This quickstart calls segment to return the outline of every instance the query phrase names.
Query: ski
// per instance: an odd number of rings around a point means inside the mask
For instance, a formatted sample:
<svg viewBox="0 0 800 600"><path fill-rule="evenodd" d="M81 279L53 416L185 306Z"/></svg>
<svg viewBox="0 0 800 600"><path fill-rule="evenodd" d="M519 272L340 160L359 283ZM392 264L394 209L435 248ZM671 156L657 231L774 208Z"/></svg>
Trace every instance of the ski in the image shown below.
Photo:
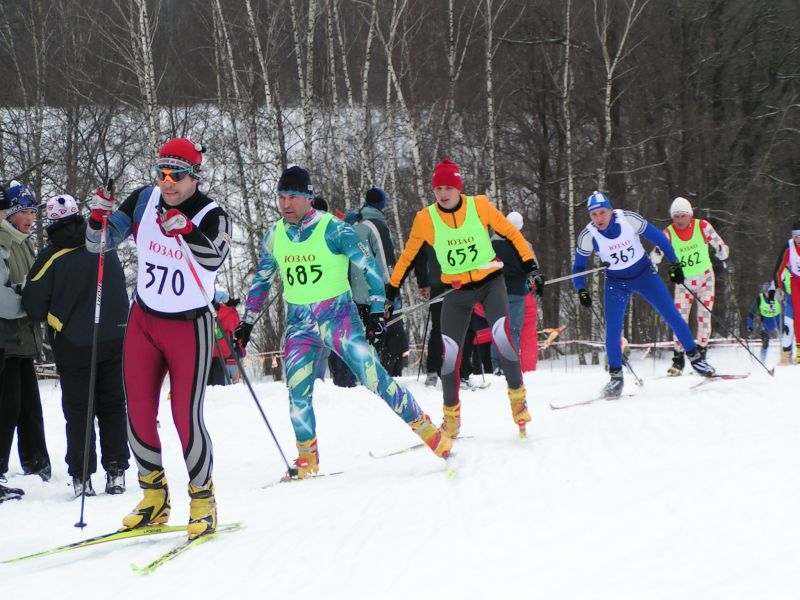
<svg viewBox="0 0 800 600"><path fill-rule="evenodd" d="M739 379L744 379L749 377L749 373L745 374L718 374L710 377L704 378L698 383L691 386L689 389L697 389L714 381L734 380Z"/></svg>
<svg viewBox="0 0 800 600"><path fill-rule="evenodd" d="M266 484L260 489L267 489L283 483L297 483L325 477L330 477L340 475L344 473L344 471L334 472L320 473L308 476L301 479L291 478L285 476L278 480Z"/></svg>
<svg viewBox="0 0 800 600"><path fill-rule="evenodd" d="M461 388L466 390L473 391L481 390L486 389L491 386L491 381L484 381L479 383L475 383L468 381L461 380L460 384Z"/></svg>
<svg viewBox="0 0 800 600"><path fill-rule="evenodd" d="M68 551L108 542L144 536L147 536L182 531L186 531L187 526L150 526L132 529L122 530L104 534L76 542L53 548L35 553L1 561L2 564L6 564L13 563L29 559L49 556Z"/></svg>
<svg viewBox="0 0 800 600"><path fill-rule="evenodd" d="M369 453L369 457L376 459L382 459L396 456L428 447L425 443L418 443L413 445L385 453L375 453L371 451ZM466 439L470 439L475 436L462 436L454 438L453 442Z"/></svg>
<svg viewBox="0 0 800 600"><path fill-rule="evenodd" d="M617 397L611 397L601 396L592 398L587 400L574 402L565 404L556 404L550 403L550 408L553 410L558 410L580 406L583 406L602 401L614 401L623 398L633 397L637 395L633 393L624 393Z"/></svg>
<svg viewBox="0 0 800 600"><path fill-rule="evenodd" d="M184 540L180 543L158 557L144 567L140 567L134 564L130 565L132 570L137 573L144 575L151 573L164 564L170 561L189 550L214 538L221 534L240 530L243 526L243 522L237 522L218 526L214 532L206 534L193 538Z"/></svg>

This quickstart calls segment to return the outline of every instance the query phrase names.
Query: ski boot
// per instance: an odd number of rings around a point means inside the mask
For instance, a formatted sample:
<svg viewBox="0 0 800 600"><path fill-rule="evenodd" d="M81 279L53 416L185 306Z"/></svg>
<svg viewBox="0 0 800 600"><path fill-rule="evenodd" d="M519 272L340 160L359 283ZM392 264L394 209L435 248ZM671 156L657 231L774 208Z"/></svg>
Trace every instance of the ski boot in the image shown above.
<svg viewBox="0 0 800 600"><path fill-rule="evenodd" d="M698 374L704 377L713 377L716 373L714 368L708 364L704 357L700 346L696 346L691 352L687 352L686 356L689 360L692 366Z"/></svg>
<svg viewBox="0 0 800 600"><path fill-rule="evenodd" d="M791 362L792 354L791 347L787 348L782 348L781 356L779 364L783 366L789 365Z"/></svg>
<svg viewBox="0 0 800 600"><path fill-rule="evenodd" d="M519 437L523 439L527 436L526 427L527 423L531 421L531 417L528 411L526 401L526 391L524 386L514 389L508 388L508 395L510 402L513 420L518 425L519 431Z"/></svg>
<svg viewBox="0 0 800 600"><path fill-rule="evenodd" d="M438 377L437 373L433 372L434 373L428 373L424 384L427 387L434 387L436 386L438 381Z"/></svg>
<svg viewBox="0 0 800 600"><path fill-rule="evenodd" d="M74 496L77 498L81 497L83 490L84 485L82 481L79 477L73 477L72 481ZM92 486L91 477L89 477L86 482L85 497L91 497L96 496L96 493Z"/></svg>
<svg viewBox="0 0 800 600"><path fill-rule="evenodd" d="M409 425L412 429L422 440L438 457L446 459L450 454L452 446L452 440L432 423L428 415L424 414L421 418Z"/></svg>
<svg viewBox="0 0 800 600"><path fill-rule="evenodd" d="M685 366L685 358L684 353L677 350L675 350L673 354L673 361L671 365L668 370L668 376L674 377L681 376L683 370Z"/></svg>
<svg viewBox="0 0 800 600"><path fill-rule="evenodd" d="M193 539L201 535L212 533L216 530L217 524L217 506L215 501L214 486L211 479L204 486L196 486L190 483L188 487L190 499L190 517L187 529L189 539Z"/></svg>
<svg viewBox="0 0 800 600"><path fill-rule="evenodd" d="M319 458L317 444L317 437L307 442L296 442L298 453L298 457L294 462L294 467L297 471L297 474L288 473L284 476L284 480L293 479L303 479L317 474L319 470Z"/></svg>
<svg viewBox="0 0 800 600"><path fill-rule="evenodd" d="M20 500L24 496L24 492L22 489L14 488L10 488L0 484L0 503L9 500Z"/></svg>
<svg viewBox="0 0 800 600"><path fill-rule="evenodd" d="M445 405L443 408L443 421L440 430L447 436L452 439L457 437L460 431L460 423L461 425L460 411L461 405L459 401L455 406L450 407Z"/></svg>
<svg viewBox="0 0 800 600"><path fill-rule="evenodd" d="M159 525L167 523L170 513L170 497L164 470L155 470L144 475L138 474L139 487L143 490L144 497L131 512L123 518L123 529L130 529L150 525Z"/></svg>
<svg viewBox="0 0 800 600"><path fill-rule="evenodd" d="M106 469L106 477L105 492L106 494L115 495L123 494L125 491L125 469L119 468L117 463L110 463Z"/></svg>
<svg viewBox="0 0 800 600"><path fill-rule="evenodd" d="M623 390L624 382L622 368L609 368L610 380L603 388L602 393L605 398L612 399L619 398Z"/></svg>

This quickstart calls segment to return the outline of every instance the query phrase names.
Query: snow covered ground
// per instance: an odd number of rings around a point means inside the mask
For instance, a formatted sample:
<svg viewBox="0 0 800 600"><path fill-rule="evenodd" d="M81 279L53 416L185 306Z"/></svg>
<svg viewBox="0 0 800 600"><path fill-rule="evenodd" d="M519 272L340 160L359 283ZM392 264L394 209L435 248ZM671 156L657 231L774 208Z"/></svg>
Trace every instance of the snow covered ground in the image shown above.
<svg viewBox="0 0 800 600"><path fill-rule="evenodd" d="M262 488L280 477L285 467L244 385L209 390L205 418L215 444L215 479L221 522L245 521L246 529L210 540L146 577L131 572L130 563L143 565L175 543L180 534L127 540L0 567L0 589L4 598L54 598L66 591L87 597L142 598L146 594L172 598L448 598L637 599L790 599L800 591L800 367L779 367L772 378L740 348L710 351L709 359L720 372L753 373L747 380L713 382L691 392L698 376L665 379L667 360L631 360L646 385L640 389L626 376L626 391L636 396L557 411L550 410L548 402L590 398L608 379L600 367L564 367L564 362L541 362L539 371L525 376L533 419L528 440L520 441L510 417L504 380L493 378L489 389L463 393L463 435L473 437L456 442L457 477L447 478L443 462L425 449L379 460L368 455L414 444L418 438L365 388L342 390L327 382L318 386L315 397L322 471L344 471L344 475ZM41 383L54 476L49 484L21 475L18 463L12 462L9 485L26 489L24 500L0 504L0 561L113 530L140 497L131 467L126 495L87 498L87 529L78 531L79 502L72 500L63 458L65 445L59 390L51 381ZM175 525L188 519L187 479L167 404L163 401L160 422ZM284 385L264 382L255 387L287 458L295 456ZM403 379L437 423L441 417L441 393L409 377ZM102 491L102 474L96 474L93 485ZM770 363L778 359L773 345Z"/></svg>

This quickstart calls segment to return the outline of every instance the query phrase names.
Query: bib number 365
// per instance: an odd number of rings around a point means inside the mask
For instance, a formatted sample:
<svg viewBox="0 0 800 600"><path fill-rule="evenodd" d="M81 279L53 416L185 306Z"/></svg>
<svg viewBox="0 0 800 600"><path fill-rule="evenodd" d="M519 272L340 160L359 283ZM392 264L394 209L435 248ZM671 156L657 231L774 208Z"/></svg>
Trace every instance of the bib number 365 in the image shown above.
<svg viewBox="0 0 800 600"><path fill-rule="evenodd" d="M154 285L158 284L157 293L162 294L165 286L169 282L172 292L177 296L181 296L185 288L184 274L179 270L173 270L170 276L170 269L167 267L146 262L146 273L149 277L144 287L149 288Z"/></svg>

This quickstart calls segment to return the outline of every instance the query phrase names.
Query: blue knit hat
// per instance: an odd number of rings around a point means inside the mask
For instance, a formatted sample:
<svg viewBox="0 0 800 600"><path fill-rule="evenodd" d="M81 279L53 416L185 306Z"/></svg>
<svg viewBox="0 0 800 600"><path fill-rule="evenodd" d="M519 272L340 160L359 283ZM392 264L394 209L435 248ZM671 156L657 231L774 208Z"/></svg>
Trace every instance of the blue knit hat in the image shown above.
<svg viewBox="0 0 800 600"><path fill-rule="evenodd" d="M597 192L599 191L594 191L589 197L586 204L587 208L589 212L599 208L606 208L610 210L613 208L609 198L603 193Z"/></svg>
<svg viewBox="0 0 800 600"><path fill-rule="evenodd" d="M25 210L37 210L38 204L38 200L32 189L25 185L17 181L12 181L6 191L6 195L10 205L6 212L6 218Z"/></svg>
<svg viewBox="0 0 800 600"><path fill-rule="evenodd" d="M365 203L369 206L382 210L385 208L388 198L384 190L377 186L373 186L365 193Z"/></svg>

